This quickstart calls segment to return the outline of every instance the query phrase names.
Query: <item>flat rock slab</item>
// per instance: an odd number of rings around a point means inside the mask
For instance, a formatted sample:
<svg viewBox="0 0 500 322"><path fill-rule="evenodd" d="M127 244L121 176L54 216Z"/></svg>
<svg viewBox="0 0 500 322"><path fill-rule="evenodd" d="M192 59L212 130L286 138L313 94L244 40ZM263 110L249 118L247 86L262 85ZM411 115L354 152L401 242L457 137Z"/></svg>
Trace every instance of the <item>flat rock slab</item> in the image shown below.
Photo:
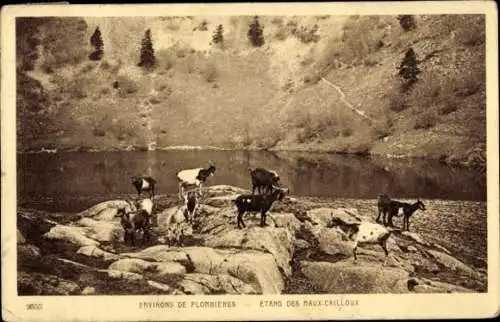
<svg viewBox="0 0 500 322"><path fill-rule="evenodd" d="M302 264L302 272L316 285L333 294L360 294L383 293L409 293L407 282L409 276L408 272L398 268L384 267L379 264L358 262L358 265L351 262L343 261L334 263L324 262L310 262L304 261Z"/></svg>

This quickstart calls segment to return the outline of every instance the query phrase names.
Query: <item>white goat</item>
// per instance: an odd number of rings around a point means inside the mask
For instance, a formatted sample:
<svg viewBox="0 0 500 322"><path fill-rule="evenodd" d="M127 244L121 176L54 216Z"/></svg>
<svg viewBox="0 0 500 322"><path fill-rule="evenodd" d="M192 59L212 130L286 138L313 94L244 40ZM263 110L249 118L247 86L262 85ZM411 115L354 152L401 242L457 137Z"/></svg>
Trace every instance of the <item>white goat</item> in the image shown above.
<svg viewBox="0 0 500 322"><path fill-rule="evenodd" d="M179 171L176 175L179 182L179 199L183 199L184 195L184 189L190 186L194 186L198 188L198 192L201 196L201 191L202 187L206 180L209 176L213 176L216 170L216 165L211 161L208 168L202 168L188 169Z"/></svg>

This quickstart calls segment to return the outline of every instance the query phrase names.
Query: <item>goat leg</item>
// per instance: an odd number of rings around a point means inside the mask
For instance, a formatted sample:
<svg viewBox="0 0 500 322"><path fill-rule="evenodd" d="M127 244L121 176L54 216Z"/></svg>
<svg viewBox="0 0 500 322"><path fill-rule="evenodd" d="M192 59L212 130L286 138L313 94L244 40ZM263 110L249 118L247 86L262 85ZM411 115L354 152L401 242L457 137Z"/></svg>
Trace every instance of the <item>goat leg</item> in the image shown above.
<svg viewBox="0 0 500 322"><path fill-rule="evenodd" d="M267 213L263 212L261 214L261 220L260 225L261 227L265 227L266 225L266 214Z"/></svg>
<svg viewBox="0 0 500 322"><path fill-rule="evenodd" d="M357 261L357 249L358 245L356 242L353 249L354 263L358 262Z"/></svg>

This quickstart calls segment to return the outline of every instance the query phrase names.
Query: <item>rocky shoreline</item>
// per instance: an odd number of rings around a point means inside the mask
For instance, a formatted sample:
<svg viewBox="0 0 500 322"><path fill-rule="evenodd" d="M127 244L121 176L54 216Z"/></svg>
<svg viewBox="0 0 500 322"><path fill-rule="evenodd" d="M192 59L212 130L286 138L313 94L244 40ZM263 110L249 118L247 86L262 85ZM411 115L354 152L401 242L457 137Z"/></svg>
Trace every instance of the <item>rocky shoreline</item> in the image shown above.
<svg viewBox="0 0 500 322"><path fill-rule="evenodd" d="M268 218L268 227L259 227L260 216L246 215L247 228L240 230L236 228L235 208L232 200L238 195L247 191L236 187L222 185L208 188L192 226L184 221L181 207L175 196L157 196L154 212L154 241L149 245L135 247L123 245L123 230L114 215L124 200L105 201L77 214L56 213L20 208L17 213L18 295L94 295L127 294L306 294L330 293L334 294L487 292L487 268L474 266L461 261L451 250L423 237L417 232L395 232L389 240L390 259L384 267L384 253L378 245L360 247L357 264L352 259L352 243L341 230L341 225L362 221L375 222L372 214L354 207L332 207L304 198L289 198L273 205Z"/></svg>

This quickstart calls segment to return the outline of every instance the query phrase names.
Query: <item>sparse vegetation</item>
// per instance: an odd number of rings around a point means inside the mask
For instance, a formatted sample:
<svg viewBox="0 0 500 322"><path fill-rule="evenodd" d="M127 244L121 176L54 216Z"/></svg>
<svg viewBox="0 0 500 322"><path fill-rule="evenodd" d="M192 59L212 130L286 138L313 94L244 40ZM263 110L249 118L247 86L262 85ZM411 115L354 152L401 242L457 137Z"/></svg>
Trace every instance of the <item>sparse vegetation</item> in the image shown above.
<svg viewBox="0 0 500 322"><path fill-rule="evenodd" d="M425 129L423 130L429 129L433 127L437 124L437 119L435 115L431 112L423 112L423 113L416 115L414 126L414 129L418 130L419 129Z"/></svg>
<svg viewBox="0 0 500 322"><path fill-rule="evenodd" d="M320 37L317 33L319 28L317 24L314 25L314 26L310 28L308 27L302 26L299 28L294 30L293 34L303 43L307 44L312 42L316 42L319 41Z"/></svg>
<svg viewBox="0 0 500 322"><path fill-rule="evenodd" d="M216 67L215 64L211 63L204 67L203 74L206 81L210 83L214 82L219 76L219 72Z"/></svg>
<svg viewBox="0 0 500 322"><path fill-rule="evenodd" d="M299 17L273 17L229 18L230 34L224 34L225 26L209 21L195 22L186 30L187 22L176 23L182 32L213 24L214 34L197 35L203 43L211 39L214 47L226 42L224 51L201 48L185 39L171 43L163 38L152 40L155 29L144 35L145 57L154 57L154 65L142 62L146 73L137 67L137 44L148 24L137 21L133 26L123 25L124 30L111 28L90 30L78 19L43 18L39 20L19 19L15 28L26 32L19 34L16 44L18 70L35 70L24 78L37 78L39 85L23 82L23 86L32 86L33 90L18 90L19 116L26 125L18 131L27 133L23 144L30 145L45 133L65 131L61 138L73 145L92 147L94 140L101 145L123 145L143 146L146 140L125 125L129 125L139 133L142 122L136 120L144 104L148 105L149 115L159 122L166 122L165 110L174 127L161 135L155 124L151 134L161 136L157 144L182 144L188 130L198 125L206 135L202 136L190 132L192 137L212 145L243 146L266 148L278 142L284 146L298 144L312 150L318 148L336 151L375 151L382 138L391 135L391 142L397 142L408 133L433 136L435 131L457 133L457 143L449 148L455 153L454 161L465 157L460 151L484 139L485 72L484 67L484 15L443 15L418 18L418 32L405 32L394 16L351 16L337 27L338 32L324 35L329 39L319 39L319 30L333 22L320 18L312 20ZM366 112L374 122L366 122L344 105L338 92L321 81L322 77L342 88L346 100ZM94 48L100 47L99 37L106 40L106 54L99 63L89 62L88 40L92 34ZM120 119L101 124L89 124L88 120L101 111L113 113L110 109L120 110ZM259 47L265 43L261 21L270 22L269 50L246 50L248 45ZM437 147L440 143L427 144L428 140L419 140L417 146L423 154L444 153ZM268 116L262 124L245 132L241 124L250 122L264 110ZM249 21L248 39L237 39L234 32L242 21ZM293 46L297 48L295 56L284 59L283 54ZM94 128L105 129L107 134L95 140ZM227 122L227 115L241 115L242 120ZM441 135L432 142L447 140L447 134ZM132 37L137 37L131 45L123 46ZM45 141L60 140L47 134ZM163 31L172 20L159 25ZM188 116L191 120L186 124L179 122ZM310 115L300 114L299 110L311 111ZM400 91L405 85L412 90ZM35 94L39 89L44 95Z"/></svg>

